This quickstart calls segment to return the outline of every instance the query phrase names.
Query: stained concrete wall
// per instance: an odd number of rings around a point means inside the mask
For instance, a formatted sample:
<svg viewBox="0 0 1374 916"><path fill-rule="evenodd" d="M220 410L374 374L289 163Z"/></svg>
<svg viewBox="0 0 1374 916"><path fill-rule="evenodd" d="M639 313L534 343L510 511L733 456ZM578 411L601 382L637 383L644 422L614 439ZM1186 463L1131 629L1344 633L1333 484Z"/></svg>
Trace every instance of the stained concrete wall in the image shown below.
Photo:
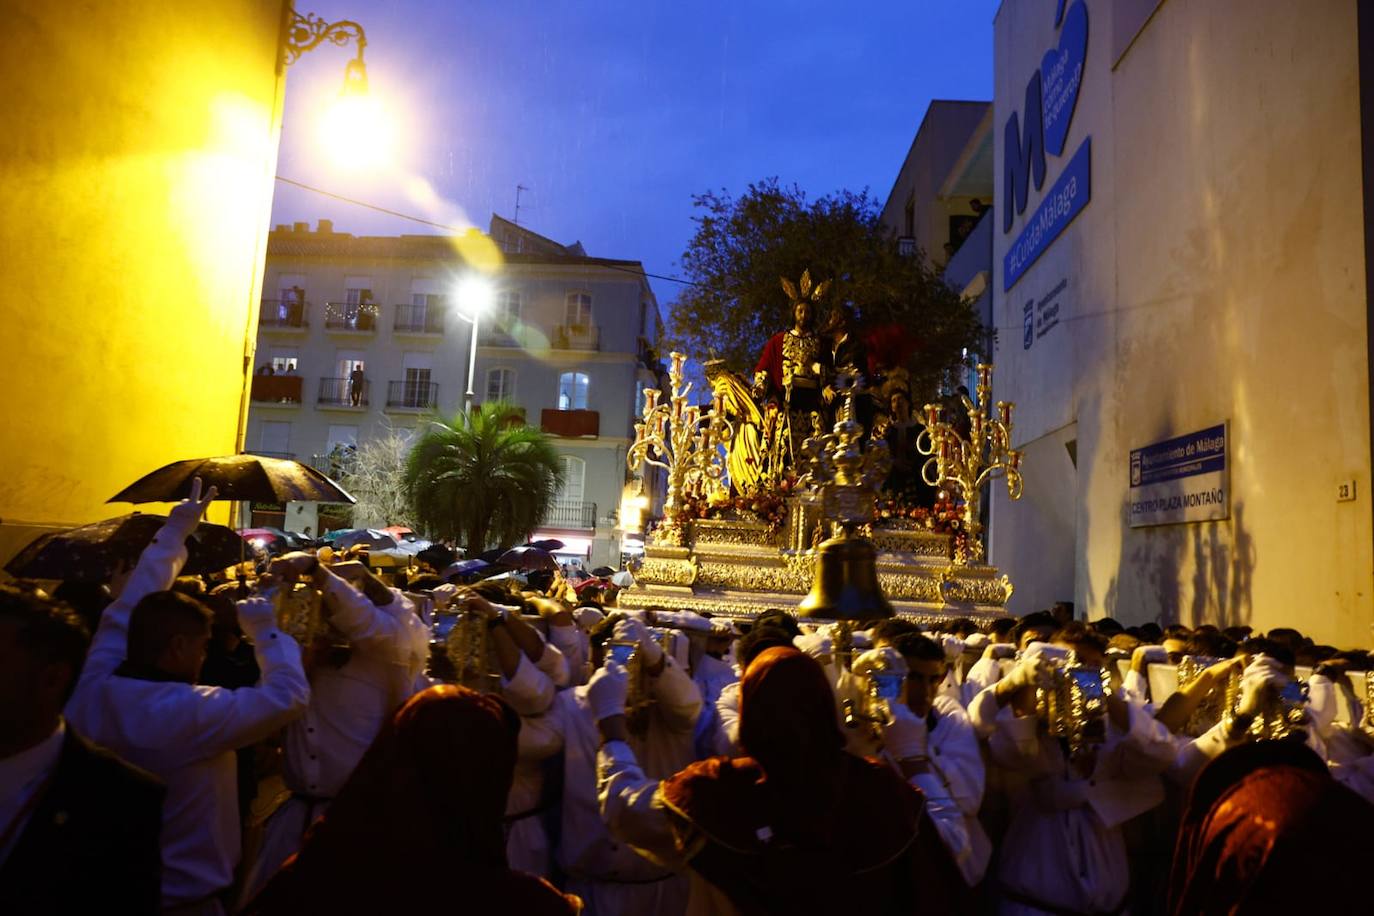
<svg viewBox="0 0 1374 916"><path fill-rule="evenodd" d="M1370 446L1355 4L1335 0L1296 5L1278 0L1166 0L1118 61L1110 47L1112 4L1091 0L1086 73L1063 159L1050 158L1046 181L1009 234L996 227L994 305L999 332L997 395L1021 403L1017 442L1034 444L1075 422L1077 469L1071 482L1049 473L1050 499L1074 505L1072 584L1061 569L1055 589L1068 590L1091 617L1298 627L1322 641L1367 645L1374 617L1371 582ZM1125 512L1131 448L1229 421L1230 518L1222 521L1130 529ZM1070 156L1086 136L1092 138L1092 200L1010 293L1003 293L1002 258ZM1005 3L995 23L999 207L1006 118L1022 110L1026 82L1056 38L1052 3ZM993 559L1019 580L1038 581L1033 569L1051 546L1027 536L1054 523L1029 500L1010 506L1003 498L994 505ZM1057 327L1023 348L1022 306L1047 296L1063 281ZM1336 485L1355 479L1357 500L1337 503ZM1056 599L1045 592L1022 596L1021 612ZM1027 489L1042 486L1034 461L1027 463Z"/></svg>
<svg viewBox="0 0 1374 916"><path fill-rule="evenodd" d="M103 502L135 478L171 460L235 452L241 427L245 364L256 319L280 123L283 73L278 66L285 0L192 0L168 5L115 0L78 6L31 0L8 5L0 40L0 85L5 86L5 126L0 135L0 275L6 396L0 435L0 553L7 556L42 526L86 522L129 509Z"/></svg>

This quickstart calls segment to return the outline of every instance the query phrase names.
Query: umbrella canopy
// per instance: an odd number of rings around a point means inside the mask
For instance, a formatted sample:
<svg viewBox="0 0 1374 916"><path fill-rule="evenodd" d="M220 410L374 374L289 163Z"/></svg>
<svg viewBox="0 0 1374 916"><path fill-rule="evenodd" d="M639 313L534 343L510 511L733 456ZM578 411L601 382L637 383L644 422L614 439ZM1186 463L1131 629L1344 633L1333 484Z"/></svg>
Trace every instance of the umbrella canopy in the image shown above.
<svg viewBox="0 0 1374 916"><path fill-rule="evenodd" d="M397 539L384 531L373 529L353 529L342 534L332 540L333 547L340 550L358 546L364 546L371 550L388 550L398 547Z"/></svg>
<svg viewBox="0 0 1374 916"><path fill-rule="evenodd" d="M63 531L41 535L6 564L6 571L18 578L105 581L122 565L132 565L167 520L164 515L134 513ZM182 571L188 574L210 573L238 563L245 550L244 539L227 527L202 522L187 540L188 559Z"/></svg>
<svg viewBox="0 0 1374 916"><path fill-rule="evenodd" d="M524 546L510 549L504 553L497 559L497 563L511 568L528 572L542 570L557 571L560 567L555 558L546 550L538 547Z"/></svg>
<svg viewBox="0 0 1374 916"><path fill-rule="evenodd" d="M475 558L473 559L457 561L453 563L443 570L442 575L445 578L455 575L462 575L471 573L490 566L488 562Z"/></svg>
<svg viewBox="0 0 1374 916"><path fill-rule="evenodd" d="M321 472L297 461L252 455L232 455L174 462L151 472L127 487L107 501L136 503L177 501L188 498L192 479L199 477L205 488L217 487L219 500L271 502L307 501L354 503L355 499Z"/></svg>
<svg viewBox="0 0 1374 916"><path fill-rule="evenodd" d="M556 539L542 539L544 540L533 541L529 542L526 546L538 548L548 551L555 551L563 549L565 545L563 541Z"/></svg>
<svg viewBox="0 0 1374 916"><path fill-rule="evenodd" d="M414 533L413 529L407 526L397 525L393 525L379 529L392 535L399 541L407 539L414 539Z"/></svg>
<svg viewBox="0 0 1374 916"><path fill-rule="evenodd" d="M622 570L614 574L611 578L611 583L621 588L628 588L634 585L636 580L632 574L627 570Z"/></svg>
<svg viewBox="0 0 1374 916"><path fill-rule="evenodd" d="M615 570L607 566L601 566L593 569L590 573L594 576L601 577L610 577L615 574Z"/></svg>
<svg viewBox="0 0 1374 916"><path fill-rule="evenodd" d="M501 556L506 552L498 548L497 548L480 553L477 557L489 563L496 563Z"/></svg>
<svg viewBox="0 0 1374 916"><path fill-rule="evenodd" d="M601 578L587 578L577 583L572 586L575 592L580 595L588 588L605 588L607 581Z"/></svg>

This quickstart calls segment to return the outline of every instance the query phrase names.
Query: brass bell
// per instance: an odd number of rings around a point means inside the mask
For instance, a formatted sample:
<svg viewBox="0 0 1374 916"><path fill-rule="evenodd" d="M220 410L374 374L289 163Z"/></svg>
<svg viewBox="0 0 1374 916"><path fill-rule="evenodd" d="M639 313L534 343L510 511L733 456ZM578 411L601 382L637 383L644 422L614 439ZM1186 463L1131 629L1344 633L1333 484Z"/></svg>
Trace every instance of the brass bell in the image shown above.
<svg viewBox="0 0 1374 916"><path fill-rule="evenodd" d="M845 534L819 544L811 592L798 605L797 617L833 620L867 621L894 616L894 610L883 594L876 572L876 551L870 540Z"/></svg>

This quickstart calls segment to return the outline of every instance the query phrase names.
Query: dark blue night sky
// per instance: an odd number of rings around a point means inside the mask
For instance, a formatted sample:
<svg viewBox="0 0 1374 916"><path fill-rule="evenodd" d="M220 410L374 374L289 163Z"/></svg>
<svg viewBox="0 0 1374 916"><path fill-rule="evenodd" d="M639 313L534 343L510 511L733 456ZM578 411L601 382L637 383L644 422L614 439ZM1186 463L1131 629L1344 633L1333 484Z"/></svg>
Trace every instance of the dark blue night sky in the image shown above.
<svg viewBox="0 0 1374 916"><path fill-rule="evenodd" d="M367 31L367 68L375 98L398 100L393 140L400 165L366 174L344 172L322 160L313 113L337 93L351 50L322 46L290 68L278 174L403 212L485 229L491 212L513 217L517 183L524 185L520 222L562 243L580 240L592 255L642 260L652 273L678 274L677 260L691 232L691 194L713 187L741 192L750 181L775 175L816 195L840 188L868 189L884 200L930 99L990 99L994 0L907 0L903 2L564 2L517 0L459 2L298 0L299 11L360 21ZM336 230L368 235L439 231L278 184L273 209L274 223L333 218ZM678 285L655 279L652 286L665 307L675 298Z"/></svg>

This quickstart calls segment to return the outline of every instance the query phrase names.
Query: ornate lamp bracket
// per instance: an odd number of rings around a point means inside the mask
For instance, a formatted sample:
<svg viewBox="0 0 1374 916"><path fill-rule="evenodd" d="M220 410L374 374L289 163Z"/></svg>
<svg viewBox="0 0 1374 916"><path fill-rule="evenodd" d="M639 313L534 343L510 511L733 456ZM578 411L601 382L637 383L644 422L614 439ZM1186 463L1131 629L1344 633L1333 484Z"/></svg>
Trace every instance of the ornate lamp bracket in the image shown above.
<svg viewBox="0 0 1374 916"><path fill-rule="evenodd" d="M366 77L363 68L363 55L367 43L363 27L357 22L345 20L332 23L313 13L301 14L292 9L283 55L284 64L289 66L307 52L328 41L340 47L346 46L350 40L356 40L358 57L348 65L348 76L353 79L361 79L365 86Z"/></svg>

